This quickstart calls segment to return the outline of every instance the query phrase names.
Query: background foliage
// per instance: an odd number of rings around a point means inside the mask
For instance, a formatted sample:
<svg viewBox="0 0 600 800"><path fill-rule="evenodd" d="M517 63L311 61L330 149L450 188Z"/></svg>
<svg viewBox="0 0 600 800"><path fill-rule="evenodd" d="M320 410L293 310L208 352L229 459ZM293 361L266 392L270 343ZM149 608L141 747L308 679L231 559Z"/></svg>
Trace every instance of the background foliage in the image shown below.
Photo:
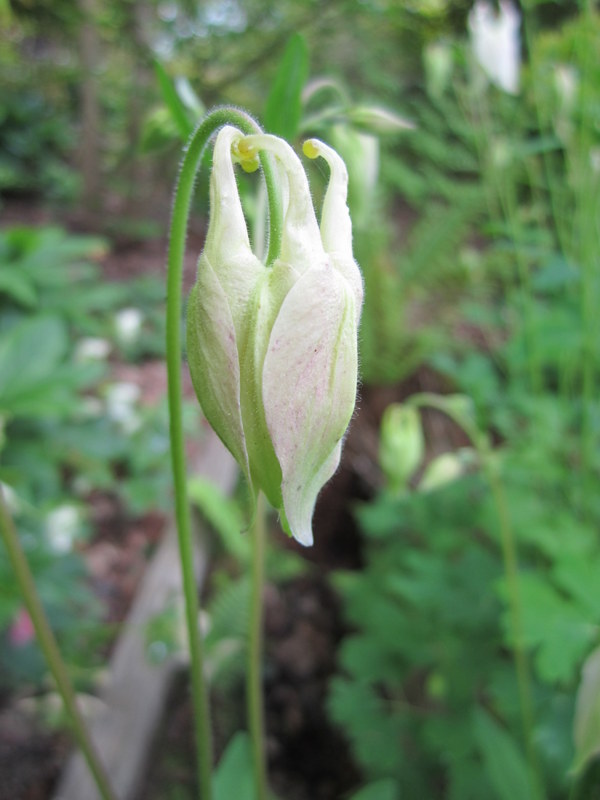
<svg viewBox="0 0 600 800"><path fill-rule="evenodd" d="M600 15L592 2L521 2L521 65L519 93L506 94L483 77L467 40L469 0L252 2L15 0L0 6L0 211L6 214L0 234L0 475L52 622L83 685L100 658L82 659L83 643L104 640L97 602L88 590L79 550L93 534L87 502L93 491L115 492L131 516L168 503L167 438L164 405L142 409L133 390L115 387L114 366L163 357L163 283L149 275L110 283L103 275L108 250L165 236L180 147L206 107L229 103L242 105L295 145L311 134L332 142L348 164L355 253L365 277L366 299L361 332L361 372L364 386L395 385L403 405L384 416L371 496L353 508L362 536L363 568L332 575L348 627L327 702L329 714L345 734L364 781L353 800L392 800L399 797L481 798L595 797L600 743L600 546L599 459L600 139ZM244 645L248 550L239 544L240 509L195 482L193 496L219 535L226 565L215 574L208 645L216 685L229 689L237 682ZM0 556L1 689L40 685L45 670L34 648L11 644L22 606L13 577ZM255 178L244 176L240 183L256 249L260 252L264 211ZM268 567L272 581L284 581L306 568L297 557L277 553ZM138 334L124 336L119 314L134 309ZM311 185L318 202L327 176L312 166ZM197 218L205 224L206 176L197 193ZM242 764L246 743L238 737L228 758ZM415 397L414 386L427 389L431 374L439 395Z"/></svg>

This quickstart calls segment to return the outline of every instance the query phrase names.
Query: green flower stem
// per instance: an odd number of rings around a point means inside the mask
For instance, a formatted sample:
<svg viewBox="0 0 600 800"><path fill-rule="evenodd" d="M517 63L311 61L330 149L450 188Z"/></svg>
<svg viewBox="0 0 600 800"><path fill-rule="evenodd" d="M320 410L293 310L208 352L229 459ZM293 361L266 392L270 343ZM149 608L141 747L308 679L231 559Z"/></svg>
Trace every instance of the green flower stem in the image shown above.
<svg viewBox="0 0 600 800"><path fill-rule="evenodd" d="M0 532L4 541L12 567L19 583L35 632L37 640L49 667L69 718L72 732L84 756L97 787L103 800L116 800L106 774L97 754L77 705L76 696L63 661L55 638L48 621L35 585L34 579L21 546L20 541L11 516L8 510L0 486Z"/></svg>
<svg viewBox="0 0 600 800"><path fill-rule="evenodd" d="M250 732L254 770L255 800L267 800L267 773L264 742L264 715L262 685L263 617L262 594L264 579L264 559L266 535L266 501L261 492L258 498L253 527L250 617L248 648L247 688L246 692L248 725Z"/></svg>
<svg viewBox="0 0 600 800"><path fill-rule="evenodd" d="M526 651L523 642L522 605L520 592L518 562L515 541L503 484L489 453L481 453L485 471L495 504L501 540L504 568L508 587L510 623L513 637L513 651L527 758L530 767L533 793L533 798L544 798L539 765L533 742L534 719L530 670Z"/></svg>
<svg viewBox="0 0 600 800"><path fill-rule="evenodd" d="M593 477L593 463L597 439L594 433L593 416L597 373L595 351L598 337L597 310L598 299L596 262L598 250L598 228L596 223L600 202L595 176L589 160L594 142L594 134L592 124L585 110L592 108L594 100L592 94L592 71L597 55L591 36L594 29L594 10L591 0L581 0L580 5L580 14L585 16L589 23L586 40L582 43L585 48L581 74L580 123L576 138L576 156L574 160L577 189L575 199L575 234L577 242L577 255L581 271L581 297L580 301L582 334L582 394L581 459L582 483L585 515L590 513L590 503L595 494L595 483Z"/></svg>
<svg viewBox="0 0 600 800"><path fill-rule="evenodd" d="M235 125L245 134L262 133L261 128L252 117L238 109L223 107L213 111L204 118L192 134L185 150L174 198L168 254L166 337L171 452L175 499L175 511L182 571L191 662L191 672L200 794L202 800L211 800L212 743L208 694L204 678L204 661L203 646L198 627L199 600L193 565L193 548L190 513L186 484L187 472L182 420L181 355L182 280L186 235L195 182L205 147L213 134L225 124ZM268 154L260 154L267 188L269 209L269 240L267 261L270 265L279 253L281 242L282 218L274 167Z"/></svg>

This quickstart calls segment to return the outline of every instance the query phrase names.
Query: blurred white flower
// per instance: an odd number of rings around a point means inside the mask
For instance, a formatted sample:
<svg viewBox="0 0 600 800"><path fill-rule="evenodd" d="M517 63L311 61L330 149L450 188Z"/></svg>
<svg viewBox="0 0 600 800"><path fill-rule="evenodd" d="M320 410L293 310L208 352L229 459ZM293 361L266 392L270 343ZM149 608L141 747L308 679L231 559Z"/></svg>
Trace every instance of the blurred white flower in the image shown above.
<svg viewBox="0 0 600 800"><path fill-rule="evenodd" d="M137 410L136 406L140 396L140 388L136 384L129 382L117 382L108 386L106 390L106 404L107 416L119 426L124 433L130 434L138 430L141 425L141 419Z"/></svg>
<svg viewBox="0 0 600 800"><path fill-rule="evenodd" d="M501 170L509 166L513 158L513 154L509 140L503 137L500 136L496 137L492 137L489 142L489 155L492 163L496 169Z"/></svg>
<svg viewBox="0 0 600 800"><path fill-rule="evenodd" d="M48 513L45 520L45 532L47 540L51 547L56 553L63 554L70 552L81 527L81 513L78 507L72 504L63 504L58 506Z"/></svg>
<svg viewBox="0 0 600 800"><path fill-rule="evenodd" d="M517 94L519 90L520 56L520 40L519 36L520 16L517 10L509 0L500 0L500 13L496 14L492 6L484 0L477 0L469 15L468 22L472 48L475 58L490 81L507 93Z"/></svg>
<svg viewBox="0 0 600 800"><path fill-rule="evenodd" d="M77 411L78 418L86 420L93 419L97 419L104 414L104 407L102 402L98 397L92 396L82 396Z"/></svg>
<svg viewBox="0 0 600 800"><path fill-rule="evenodd" d="M9 512L13 516L18 513L21 507L21 503L17 494L13 488L7 484L0 481L0 491L2 491L4 502Z"/></svg>
<svg viewBox="0 0 600 800"><path fill-rule="evenodd" d="M375 135L358 131L347 125L338 124L331 127L329 134L332 145L345 160L349 176L349 205L351 209L353 225L359 228L372 223L376 191L379 174L379 140Z"/></svg>
<svg viewBox="0 0 600 800"><path fill-rule="evenodd" d="M123 309L115 314L115 329L116 335L120 343L126 345L133 344L138 338L140 334L143 320L143 314L139 309L131 307Z"/></svg>
<svg viewBox="0 0 600 800"><path fill-rule="evenodd" d="M76 361L85 361L102 360L106 359L109 354L111 349L111 345L109 341L105 339L97 337L87 337L79 340L76 346L74 356Z"/></svg>
<svg viewBox="0 0 600 800"><path fill-rule="evenodd" d="M439 41L428 44L423 51L423 57L426 80L426 87L429 94L435 98L440 98L449 84L453 67L453 61L452 50L447 42Z"/></svg>
<svg viewBox="0 0 600 800"><path fill-rule="evenodd" d="M565 64L558 64L555 68L554 77L556 90L561 106L566 110L572 111L576 95L578 89L579 81L576 69L573 65Z"/></svg>
<svg viewBox="0 0 600 800"><path fill-rule="evenodd" d="M419 465L424 455L425 443L419 412L416 408L398 403L391 403L386 409L383 415L380 432L379 459L380 465L389 486L393 492L401 492L405 490L411 477Z"/></svg>
<svg viewBox="0 0 600 800"><path fill-rule="evenodd" d="M381 134L386 134L397 133L403 130L412 130L416 127L412 121L386 108L379 106L357 106L348 110L348 117L353 124L365 128L370 132Z"/></svg>
<svg viewBox="0 0 600 800"><path fill-rule="evenodd" d="M554 82L557 100L557 108L554 123L557 135L563 144L568 143L574 134L574 115L579 87L579 78L576 70L572 65L564 64L557 64L554 71Z"/></svg>
<svg viewBox="0 0 600 800"><path fill-rule="evenodd" d="M454 452L447 452L438 456L429 463L425 470L417 488L421 491L431 491L441 487L459 478L466 473L471 466L476 463L477 455L473 448L466 447Z"/></svg>

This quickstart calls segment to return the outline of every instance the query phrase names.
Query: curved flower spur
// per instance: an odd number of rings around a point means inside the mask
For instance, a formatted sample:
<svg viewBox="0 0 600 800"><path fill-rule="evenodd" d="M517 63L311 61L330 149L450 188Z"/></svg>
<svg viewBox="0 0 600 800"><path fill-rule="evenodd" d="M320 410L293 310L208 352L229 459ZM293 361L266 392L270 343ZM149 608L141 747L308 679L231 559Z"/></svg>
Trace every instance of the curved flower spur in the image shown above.
<svg viewBox="0 0 600 800"><path fill-rule="evenodd" d="M245 135L229 125L220 130L215 145L210 187L210 219L205 247L199 261L197 281L189 298L187 337L188 360L194 387L205 416L240 465L255 495L261 490L279 512L284 529L303 545L313 544L311 520L318 492L339 466L342 441L354 410L357 380L357 332L363 295L362 277L352 254L352 229L347 204L347 172L343 161L330 147L315 139L305 142L304 152L309 158L323 157L331 168L319 231L305 171L293 150L284 140L269 134ZM260 150L269 151L277 158L285 203L281 250L272 267L267 267L252 252L234 173L234 160L249 172L256 168Z"/></svg>

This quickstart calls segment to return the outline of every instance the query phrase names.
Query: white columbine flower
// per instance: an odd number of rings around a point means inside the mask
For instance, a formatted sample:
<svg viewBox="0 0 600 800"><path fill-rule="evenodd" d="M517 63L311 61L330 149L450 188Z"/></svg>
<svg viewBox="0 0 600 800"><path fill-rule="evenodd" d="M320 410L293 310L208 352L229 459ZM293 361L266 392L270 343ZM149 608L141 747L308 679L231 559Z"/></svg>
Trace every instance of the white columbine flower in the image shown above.
<svg viewBox="0 0 600 800"><path fill-rule="evenodd" d="M115 314L115 330L118 340L125 345L131 345L137 340L140 334L143 320L143 314L139 309L131 307L123 309Z"/></svg>
<svg viewBox="0 0 600 800"><path fill-rule="evenodd" d="M124 433L130 434L135 432L141 425L141 420L136 407L141 393L139 386L130 382L117 382L108 386L106 390L106 406L107 416L113 421L122 429Z"/></svg>
<svg viewBox="0 0 600 800"><path fill-rule="evenodd" d="M72 504L67 503L56 507L46 516L45 523L45 531L47 540L51 547L56 553L63 554L70 552L81 527L81 514L79 508Z"/></svg>
<svg viewBox="0 0 600 800"><path fill-rule="evenodd" d="M74 355L76 361L84 361L105 360L108 356L111 349L111 345L109 341L105 339L97 337L86 337L79 340L76 346Z"/></svg>
<svg viewBox="0 0 600 800"><path fill-rule="evenodd" d="M482 0L477 0L469 15L468 22L472 47L475 58L490 81L507 93L517 94L519 90L520 56L520 40L519 35L520 15L510 0L500 0L500 13L497 15L491 4Z"/></svg>
<svg viewBox="0 0 600 800"><path fill-rule="evenodd" d="M320 230L317 222L306 175L298 157L284 140L268 134L246 136L230 125L221 130L215 144L210 188L211 212L205 247L199 261L197 281L188 303L187 352L193 384L207 419L238 462L255 494L261 489L280 514L284 526L302 545L312 544L312 516L318 492L338 467L343 439L354 409L357 379L357 331L363 296L362 278L352 255L351 224L347 206L347 171L341 158L328 146L314 139L305 143L304 153L312 158L322 156L330 167L330 179L324 200ZM276 157L284 185L284 215L281 250L272 267L267 267L252 253L233 168L233 159L252 166L263 149Z"/></svg>

